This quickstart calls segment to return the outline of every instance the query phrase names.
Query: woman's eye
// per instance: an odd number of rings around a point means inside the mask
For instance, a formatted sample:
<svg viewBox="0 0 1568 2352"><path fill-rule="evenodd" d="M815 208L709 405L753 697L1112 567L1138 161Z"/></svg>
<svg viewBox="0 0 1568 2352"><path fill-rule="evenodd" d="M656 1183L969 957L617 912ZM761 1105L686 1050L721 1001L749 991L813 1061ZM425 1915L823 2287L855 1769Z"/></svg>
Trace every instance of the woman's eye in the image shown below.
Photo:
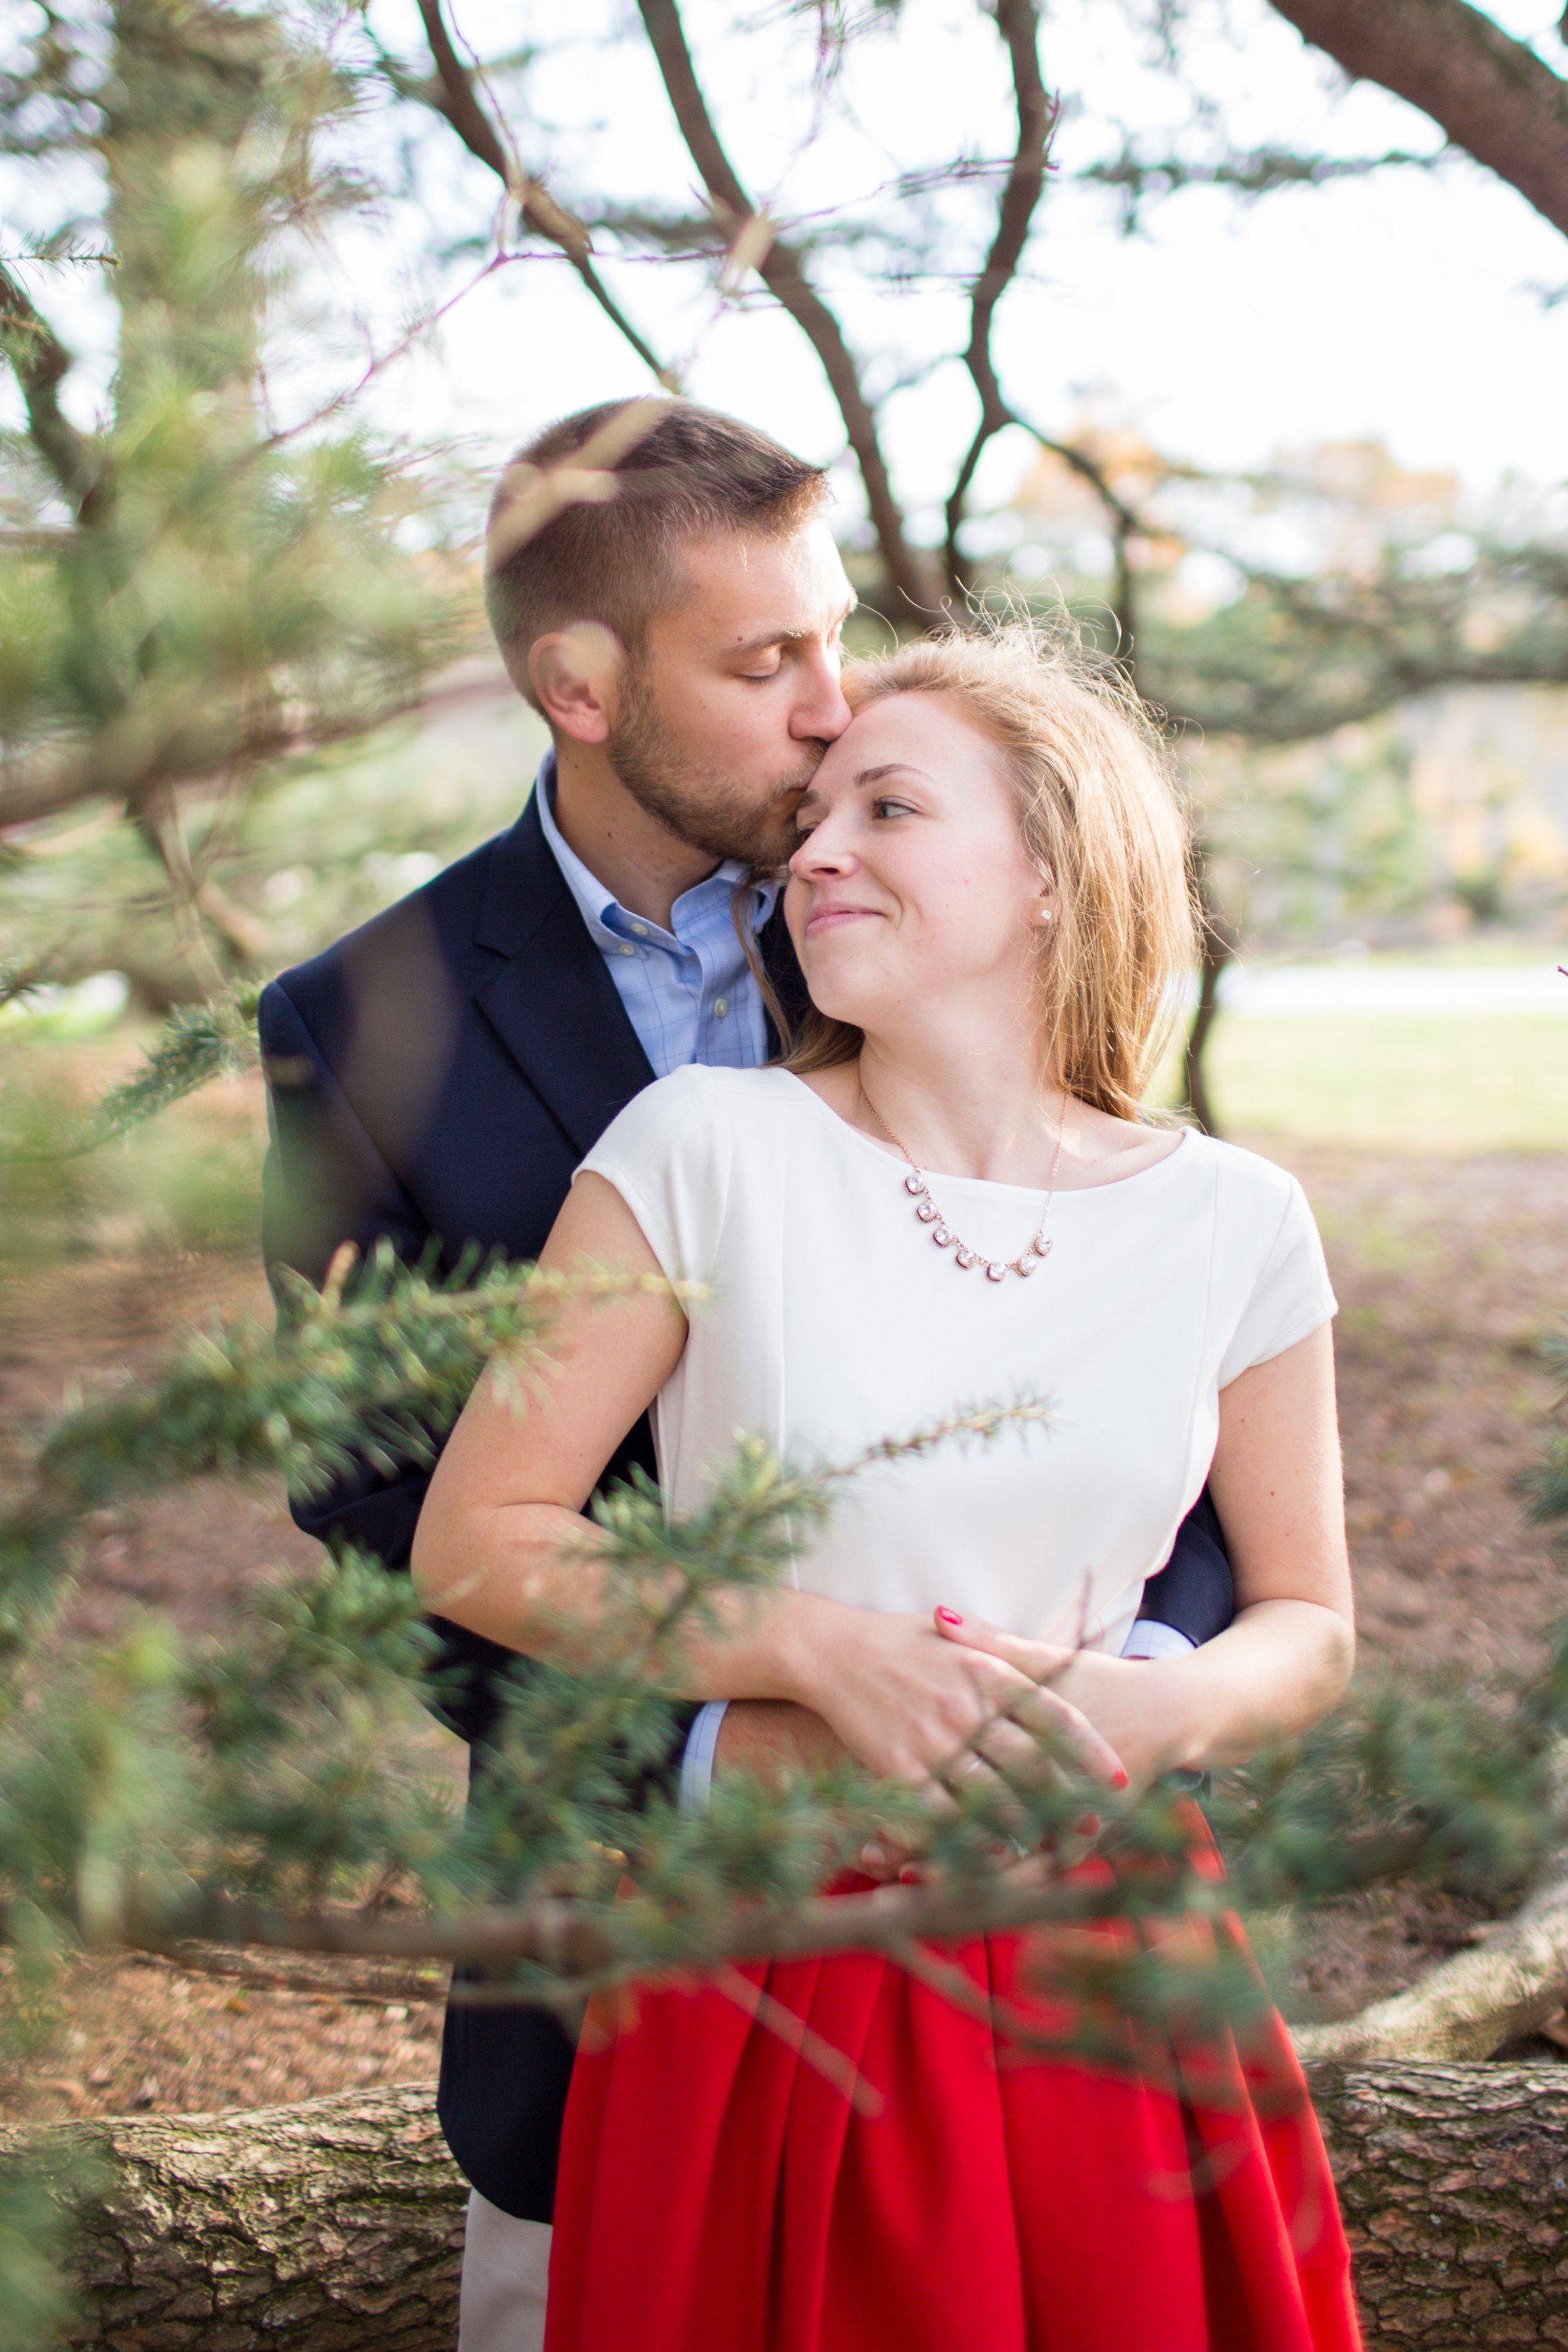
<svg viewBox="0 0 1568 2352"><path fill-rule="evenodd" d="M907 814L913 813L911 804L896 798L889 797L879 797L872 803L872 813L874 817L879 820Z"/></svg>

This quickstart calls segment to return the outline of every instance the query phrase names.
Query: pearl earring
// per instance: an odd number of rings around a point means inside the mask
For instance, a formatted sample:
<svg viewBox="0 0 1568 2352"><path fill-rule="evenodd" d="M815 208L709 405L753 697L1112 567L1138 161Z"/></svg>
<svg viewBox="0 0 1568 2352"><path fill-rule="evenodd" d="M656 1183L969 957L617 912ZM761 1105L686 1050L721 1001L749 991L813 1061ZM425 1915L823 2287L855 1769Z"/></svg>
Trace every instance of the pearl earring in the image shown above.
<svg viewBox="0 0 1568 2352"><path fill-rule="evenodd" d="M1053 919L1053 910L1047 905L1041 908L1037 919L1040 923L1049 923Z"/></svg>

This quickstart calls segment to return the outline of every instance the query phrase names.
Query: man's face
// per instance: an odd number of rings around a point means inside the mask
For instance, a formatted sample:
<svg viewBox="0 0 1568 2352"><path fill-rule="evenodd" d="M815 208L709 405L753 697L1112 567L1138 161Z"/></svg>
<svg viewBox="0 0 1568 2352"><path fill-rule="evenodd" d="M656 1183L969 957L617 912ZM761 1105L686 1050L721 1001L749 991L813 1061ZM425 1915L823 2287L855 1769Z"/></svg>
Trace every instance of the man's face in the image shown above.
<svg viewBox="0 0 1568 2352"><path fill-rule="evenodd" d="M649 626L646 658L624 674L605 751L623 786L678 837L717 859L737 857L762 866L783 865L796 845L795 810L827 745L849 724L850 714L839 684L841 630L854 598L827 526L819 520L787 537L729 534L691 542L681 553L689 591L678 605L656 615Z"/></svg>

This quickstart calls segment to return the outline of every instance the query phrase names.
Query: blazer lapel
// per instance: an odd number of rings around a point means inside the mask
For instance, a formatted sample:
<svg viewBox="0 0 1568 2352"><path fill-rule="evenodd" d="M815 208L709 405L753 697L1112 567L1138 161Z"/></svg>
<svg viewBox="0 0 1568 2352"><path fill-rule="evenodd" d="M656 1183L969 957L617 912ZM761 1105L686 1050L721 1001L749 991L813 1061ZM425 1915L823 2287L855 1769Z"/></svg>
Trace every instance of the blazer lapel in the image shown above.
<svg viewBox="0 0 1568 2352"><path fill-rule="evenodd" d="M475 992L475 1000L521 1069L580 1151L589 1150L619 1110L651 1082L654 1075L598 947L590 936L551 851L531 799L516 825L496 845L475 938L507 960Z"/></svg>

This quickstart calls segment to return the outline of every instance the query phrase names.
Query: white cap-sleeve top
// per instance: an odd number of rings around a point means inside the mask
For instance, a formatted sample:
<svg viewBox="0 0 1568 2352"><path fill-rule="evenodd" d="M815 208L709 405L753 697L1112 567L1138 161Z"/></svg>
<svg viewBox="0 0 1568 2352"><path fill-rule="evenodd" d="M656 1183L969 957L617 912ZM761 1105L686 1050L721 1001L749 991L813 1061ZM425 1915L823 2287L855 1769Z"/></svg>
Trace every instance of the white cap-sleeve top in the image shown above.
<svg viewBox="0 0 1568 2352"><path fill-rule="evenodd" d="M692 1307L687 1349L652 1411L660 1482L671 1510L700 1505L707 1470L745 1433L759 1433L796 1466L844 1464L876 1442L932 1426L965 1405L1044 1396L1048 1420L864 1471L843 1490L827 1529L804 1538L792 1569L799 1587L871 1610L927 1612L942 1602L1037 1638L1120 1650L1142 1594L1205 1481L1217 1437L1219 1390L1320 1328L1336 1310L1319 1236L1300 1184L1270 1161L1190 1131L1163 1160L1111 1184L1058 1193L1050 1213L1051 1255L1030 1280L961 1271L914 1215L903 1163L843 1120L791 1073L689 1066L654 1083L622 1111L582 1165L610 1181L632 1210L666 1276L709 1285L712 1301ZM1038 1229L1040 1192L928 1171L950 1223L982 1255L1016 1258Z"/></svg>

